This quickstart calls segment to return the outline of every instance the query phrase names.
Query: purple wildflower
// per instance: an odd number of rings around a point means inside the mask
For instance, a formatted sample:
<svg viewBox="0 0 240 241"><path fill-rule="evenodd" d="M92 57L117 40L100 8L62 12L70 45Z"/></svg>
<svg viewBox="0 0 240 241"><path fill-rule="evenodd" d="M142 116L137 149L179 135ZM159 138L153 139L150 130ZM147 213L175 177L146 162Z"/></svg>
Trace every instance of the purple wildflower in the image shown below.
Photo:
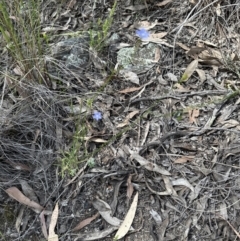
<svg viewBox="0 0 240 241"><path fill-rule="evenodd" d="M96 110L95 111L94 109L93 114L92 116L94 120L98 121L102 119L102 113Z"/></svg>
<svg viewBox="0 0 240 241"><path fill-rule="evenodd" d="M136 30L136 35L143 40L148 38L150 35L150 34L147 30L143 28L138 28L140 29Z"/></svg>

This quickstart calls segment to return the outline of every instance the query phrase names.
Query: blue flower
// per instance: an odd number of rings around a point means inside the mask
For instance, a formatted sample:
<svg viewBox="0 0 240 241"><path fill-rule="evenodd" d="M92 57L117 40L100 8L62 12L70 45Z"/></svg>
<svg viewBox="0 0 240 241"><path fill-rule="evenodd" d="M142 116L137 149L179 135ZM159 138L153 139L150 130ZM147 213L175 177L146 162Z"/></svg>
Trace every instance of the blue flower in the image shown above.
<svg viewBox="0 0 240 241"><path fill-rule="evenodd" d="M148 38L150 35L150 34L147 30L143 28L138 28L140 29L136 30L136 35L143 40Z"/></svg>
<svg viewBox="0 0 240 241"><path fill-rule="evenodd" d="M102 119L102 113L96 110L95 111L94 109L93 114L92 116L94 120L98 121Z"/></svg>

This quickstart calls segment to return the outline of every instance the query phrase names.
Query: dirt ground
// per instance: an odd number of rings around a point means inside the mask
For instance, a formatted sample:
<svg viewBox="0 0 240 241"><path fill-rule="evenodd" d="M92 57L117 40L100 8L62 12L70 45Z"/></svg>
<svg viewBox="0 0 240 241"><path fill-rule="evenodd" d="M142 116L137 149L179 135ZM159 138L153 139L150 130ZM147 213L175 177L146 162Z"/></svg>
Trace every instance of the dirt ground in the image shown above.
<svg viewBox="0 0 240 241"><path fill-rule="evenodd" d="M40 74L46 81L41 84L26 82L23 75L16 71L16 64L9 56L1 35L0 42L1 57L0 64L1 81L0 112L0 240L23 241L55 240L68 241L101 240L108 241L113 240L123 220L129 223L126 234L118 240L131 241L205 241L209 240L228 241L240 240L240 139L239 91L240 83L240 0L188 0L184 1L158 0L117 1L112 22L101 50L89 47L89 34L79 38L68 33L87 32L91 29L99 31L99 19L107 19L115 2L111 0L66 0L62 1L45 1L41 5L41 32L51 34L44 59L46 66L45 72ZM74 147L77 151L77 164L71 174L61 176L63 160L71 160L70 150ZM81 50L73 50L67 58L59 54L59 47L73 42L81 46ZM146 38L137 37L136 29L144 29L150 35ZM126 66L119 53L124 57L132 51L130 63ZM75 60L79 68L73 68L69 58L77 52ZM93 114L93 110L101 113L98 121ZM21 81L16 85L11 76ZM58 237L53 238L51 228ZM56 226L52 223L55 216Z"/></svg>

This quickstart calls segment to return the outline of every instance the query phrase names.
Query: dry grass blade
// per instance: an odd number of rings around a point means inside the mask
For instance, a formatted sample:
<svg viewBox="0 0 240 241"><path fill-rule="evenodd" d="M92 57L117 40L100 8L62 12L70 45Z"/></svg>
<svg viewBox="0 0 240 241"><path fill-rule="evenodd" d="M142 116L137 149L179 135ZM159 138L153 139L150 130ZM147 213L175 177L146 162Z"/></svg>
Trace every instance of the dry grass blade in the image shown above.
<svg viewBox="0 0 240 241"><path fill-rule="evenodd" d="M239 239L240 237L240 236L239 232L235 229L229 221L220 216L223 220L225 220L232 229L237 236Z"/></svg>
<svg viewBox="0 0 240 241"><path fill-rule="evenodd" d="M21 225L24 212L25 206L22 206L19 212L15 223L15 227L18 233L20 233L20 227Z"/></svg>
<svg viewBox="0 0 240 241"><path fill-rule="evenodd" d="M72 183L80 176L81 176L81 175L87 167L89 165L86 163L83 168L80 169L73 178L69 181L68 182L68 183L63 186L66 187Z"/></svg>

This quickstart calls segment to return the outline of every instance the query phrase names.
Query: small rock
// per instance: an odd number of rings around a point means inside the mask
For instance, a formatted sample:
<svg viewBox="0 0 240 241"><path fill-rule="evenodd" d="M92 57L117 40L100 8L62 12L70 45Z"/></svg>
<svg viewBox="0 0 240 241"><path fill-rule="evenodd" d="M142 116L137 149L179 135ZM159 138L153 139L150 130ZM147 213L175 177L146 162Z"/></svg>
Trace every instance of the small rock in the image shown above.
<svg viewBox="0 0 240 241"><path fill-rule="evenodd" d="M137 47L123 48L118 51L117 57L117 61L121 67L122 66L125 70L131 71L138 74L145 72L151 68L155 65L155 54L157 50L158 46L158 45L153 43L149 43L143 47Z"/></svg>

